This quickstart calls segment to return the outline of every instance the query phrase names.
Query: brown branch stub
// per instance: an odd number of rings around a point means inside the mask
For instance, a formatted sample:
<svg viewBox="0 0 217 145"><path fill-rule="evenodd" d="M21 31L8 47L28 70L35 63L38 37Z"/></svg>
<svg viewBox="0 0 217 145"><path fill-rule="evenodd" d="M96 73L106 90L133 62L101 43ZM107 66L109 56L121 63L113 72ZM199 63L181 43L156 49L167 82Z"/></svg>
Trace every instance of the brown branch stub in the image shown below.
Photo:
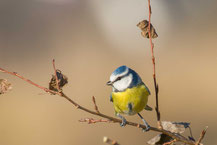
<svg viewBox="0 0 217 145"><path fill-rule="evenodd" d="M136 124L138 125L135 127L140 128L140 124Z"/></svg>
<svg viewBox="0 0 217 145"><path fill-rule="evenodd" d="M94 96L92 96L92 100L94 105L94 109L95 109L97 113L100 113L98 109L98 106L96 104L96 100Z"/></svg>
<svg viewBox="0 0 217 145"><path fill-rule="evenodd" d="M59 80L57 76L57 71L55 65L55 60L54 58L52 62L55 74L56 82L56 87L58 92L61 92L59 85Z"/></svg>
<svg viewBox="0 0 217 145"><path fill-rule="evenodd" d="M159 129L163 129L161 122L162 121L157 121L157 125ZM157 116L159 116L158 114Z"/></svg>
<svg viewBox="0 0 217 145"><path fill-rule="evenodd" d="M204 130L201 132L200 137L196 143L195 145L200 145L202 140L204 137L208 128L208 126L206 126Z"/></svg>
<svg viewBox="0 0 217 145"><path fill-rule="evenodd" d="M77 110L78 109L79 109L80 106L78 104L75 106Z"/></svg>
<svg viewBox="0 0 217 145"><path fill-rule="evenodd" d="M103 140L103 142L111 145L120 145L118 142L107 137L104 137Z"/></svg>

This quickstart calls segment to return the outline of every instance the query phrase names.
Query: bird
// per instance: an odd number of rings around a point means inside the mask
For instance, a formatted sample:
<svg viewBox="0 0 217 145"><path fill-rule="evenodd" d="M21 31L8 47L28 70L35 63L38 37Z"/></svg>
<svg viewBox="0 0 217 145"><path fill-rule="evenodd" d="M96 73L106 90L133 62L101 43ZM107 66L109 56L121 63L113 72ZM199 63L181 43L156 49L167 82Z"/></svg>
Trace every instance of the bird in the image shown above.
<svg viewBox="0 0 217 145"><path fill-rule="evenodd" d="M150 96L150 92L148 88L137 73L132 69L124 65L123 65L114 70L110 76L110 78L108 82L107 81L107 85L112 87L112 91L110 96L110 100L113 104L114 105L115 115L121 119L122 121L120 125L121 127L125 126L127 122L125 118L125 117L122 116L122 114L127 115L135 115L137 114L142 120L146 128L144 131L148 131L150 128L149 124L147 123L140 113L143 109L145 109L150 111L153 109L147 105L148 99L149 94Z"/></svg>

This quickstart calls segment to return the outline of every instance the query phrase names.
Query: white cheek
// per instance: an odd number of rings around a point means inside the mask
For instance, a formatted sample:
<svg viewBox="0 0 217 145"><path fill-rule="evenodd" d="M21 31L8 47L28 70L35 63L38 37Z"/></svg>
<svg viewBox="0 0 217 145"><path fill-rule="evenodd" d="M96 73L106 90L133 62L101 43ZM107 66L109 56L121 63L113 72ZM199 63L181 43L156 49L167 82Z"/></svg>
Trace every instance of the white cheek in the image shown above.
<svg viewBox="0 0 217 145"><path fill-rule="evenodd" d="M131 74L127 76L118 81L113 84L114 88L115 88L119 91L123 91L128 88L132 81L132 74Z"/></svg>

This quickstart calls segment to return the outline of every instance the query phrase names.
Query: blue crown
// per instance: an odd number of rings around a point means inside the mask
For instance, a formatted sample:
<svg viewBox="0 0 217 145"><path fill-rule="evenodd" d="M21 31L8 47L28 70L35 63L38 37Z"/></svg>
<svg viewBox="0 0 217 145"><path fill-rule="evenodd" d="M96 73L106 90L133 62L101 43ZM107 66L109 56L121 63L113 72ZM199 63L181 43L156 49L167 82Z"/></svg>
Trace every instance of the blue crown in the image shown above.
<svg viewBox="0 0 217 145"><path fill-rule="evenodd" d="M124 65L119 67L111 74L115 76L126 72L127 73L123 76L127 75L126 76L130 74L132 74L133 78L131 83L129 87L130 88L131 88L141 83L142 83L142 81L140 77L135 71L130 68L128 68L128 67Z"/></svg>
<svg viewBox="0 0 217 145"><path fill-rule="evenodd" d="M128 70L126 69L130 69L126 66L124 65L119 67L111 74L118 75L116 74L120 74L124 72Z"/></svg>

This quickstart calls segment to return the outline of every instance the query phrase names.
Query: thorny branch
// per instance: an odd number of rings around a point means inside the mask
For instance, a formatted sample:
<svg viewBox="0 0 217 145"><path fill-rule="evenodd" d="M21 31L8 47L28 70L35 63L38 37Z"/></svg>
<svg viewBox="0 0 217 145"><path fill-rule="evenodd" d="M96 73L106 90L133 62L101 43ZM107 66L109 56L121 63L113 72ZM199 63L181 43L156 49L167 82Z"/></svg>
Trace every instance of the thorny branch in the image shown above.
<svg viewBox="0 0 217 145"><path fill-rule="evenodd" d="M153 76L154 82L155 92L156 100L156 104L155 111L156 109L157 118L158 128L161 129L162 129L162 126L160 122L160 114L159 107L158 98L158 94L159 90L156 78L156 74L155 63L154 48L154 45L152 41L151 32L151 12L152 14L150 0L148 0L149 14L149 22L148 29L149 39L151 47L152 60L153 66Z"/></svg>
<svg viewBox="0 0 217 145"><path fill-rule="evenodd" d="M99 116L103 118L105 118L109 120L114 123L121 123L122 121L122 120L109 116L99 112L99 113L95 111L90 110L82 106L81 106L66 95L62 92L59 92L53 91L47 88L41 86L28 79L22 76L17 73L8 71L2 68L0 68L0 70L1 72L9 74L17 77L39 88L47 92L53 93L60 96L64 98L74 105L76 108L84 111L94 115ZM179 134L172 133L169 131L163 129L159 129L154 127L150 127L150 129L151 131L160 132L169 136L177 140L178 141L191 145L195 145L195 142L192 141ZM131 126L138 127L144 129L146 129L146 126L142 124L140 124L133 122L127 121L126 124ZM106 122L108 122L107 120Z"/></svg>

